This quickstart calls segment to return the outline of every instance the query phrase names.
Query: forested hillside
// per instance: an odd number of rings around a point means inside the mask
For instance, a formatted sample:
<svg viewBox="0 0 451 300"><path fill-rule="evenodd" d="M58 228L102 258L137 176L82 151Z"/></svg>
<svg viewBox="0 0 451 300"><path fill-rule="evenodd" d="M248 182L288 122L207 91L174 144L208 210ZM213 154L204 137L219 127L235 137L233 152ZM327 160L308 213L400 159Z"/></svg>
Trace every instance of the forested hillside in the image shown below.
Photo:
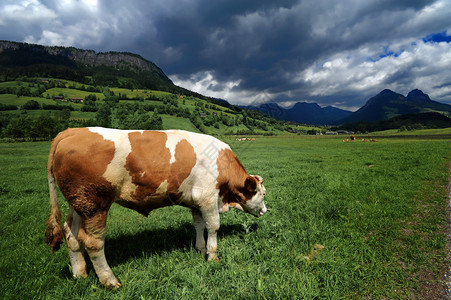
<svg viewBox="0 0 451 300"><path fill-rule="evenodd" d="M1 137L19 139L51 139L58 132L68 127L89 126L100 126L124 129L183 129L211 134L263 134L268 135L300 131L297 127L267 116L259 112L239 108L222 101L206 98L202 99L194 96L147 89L130 89L115 87L89 85L73 81L59 79L21 77L14 81L0 82L0 121Z"/></svg>
<svg viewBox="0 0 451 300"><path fill-rule="evenodd" d="M236 107L224 101L204 96L175 85L158 66L136 54L114 52L102 53L70 47L52 47L0 40L0 136L4 138L25 139L50 139L58 132L67 127L88 126L101 126L125 129L183 129L211 134L273 134L305 131L310 128L296 126L270 117L256 111Z"/></svg>

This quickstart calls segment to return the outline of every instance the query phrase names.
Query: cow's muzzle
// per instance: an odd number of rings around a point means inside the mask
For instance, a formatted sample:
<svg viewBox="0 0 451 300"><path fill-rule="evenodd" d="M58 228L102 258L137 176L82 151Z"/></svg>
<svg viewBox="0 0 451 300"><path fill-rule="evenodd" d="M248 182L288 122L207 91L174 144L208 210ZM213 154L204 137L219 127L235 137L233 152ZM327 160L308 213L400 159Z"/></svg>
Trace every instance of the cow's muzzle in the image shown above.
<svg viewBox="0 0 451 300"><path fill-rule="evenodd" d="M265 205L259 212L257 215L257 217L263 216L267 211L267 209Z"/></svg>

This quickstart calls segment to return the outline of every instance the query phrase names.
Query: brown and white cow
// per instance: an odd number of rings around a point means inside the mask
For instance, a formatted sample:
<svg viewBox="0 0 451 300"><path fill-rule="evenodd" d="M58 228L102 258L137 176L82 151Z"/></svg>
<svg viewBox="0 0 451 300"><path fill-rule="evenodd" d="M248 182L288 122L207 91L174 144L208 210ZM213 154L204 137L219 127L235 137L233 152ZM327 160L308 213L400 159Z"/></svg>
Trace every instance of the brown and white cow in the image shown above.
<svg viewBox="0 0 451 300"><path fill-rule="evenodd" d="M114 202L147 216L151 210L170 205L181 205L191 208L196 232L195 248L208 256L208 260L217 260L217 234L220 224L219 213L227 211L230 206L260 217L267 211L263 199L266 193L262 178L257 176L248 175L228 145L211 136L178 130L160 131L126 131L102 128L74 128L61 132L54 140L51 147L48 166L51 212L47 223L46 242L52 246L54 251L58 250L64 234L73 271L73 277L86 277L86 264L83 253L86 249L101 283L108 287L119 287L120 283L113 274L106 260L104 252L105 229L108 210ZM63 228L61 224L61 214L58 206L55 180L71 208ZM208 234L207 243L204 237L205 228Z"/></svg>

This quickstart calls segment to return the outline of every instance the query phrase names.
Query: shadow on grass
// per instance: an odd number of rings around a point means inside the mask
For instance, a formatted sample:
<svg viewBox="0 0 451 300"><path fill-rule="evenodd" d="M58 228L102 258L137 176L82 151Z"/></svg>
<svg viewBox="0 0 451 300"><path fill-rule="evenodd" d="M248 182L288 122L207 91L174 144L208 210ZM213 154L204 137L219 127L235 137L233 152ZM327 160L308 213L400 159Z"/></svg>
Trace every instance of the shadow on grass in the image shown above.
<svg viewBox="0 0 451 300"><path fill-rule="evenodd" d="M155 254L158 255L176 250L194 251L195 237L195 229L192 223L187 222L177 227L143 231L132 235L124 235L110 239L107 237L105 243L105 251L108 263L113 267L122 264L131 259L136 258L140 258ZM240 224L222 225L218 232L218 238L223 238L228 236L243 235L258 229L258 225L254 223L246 227Z"/></svg>

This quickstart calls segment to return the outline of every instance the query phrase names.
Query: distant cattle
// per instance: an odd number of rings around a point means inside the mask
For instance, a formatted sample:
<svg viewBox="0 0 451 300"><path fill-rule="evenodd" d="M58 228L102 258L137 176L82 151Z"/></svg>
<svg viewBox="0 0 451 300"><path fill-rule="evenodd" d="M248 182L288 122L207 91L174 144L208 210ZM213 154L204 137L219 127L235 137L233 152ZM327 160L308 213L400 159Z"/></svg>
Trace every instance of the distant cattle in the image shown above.
<svg viewBox="0 0 451 300"><path fill-rule="evenodd" d="M181 205L191 208L196 234L195 248L208 256L208 260L217 260L217 234L220 224L219 213L226 212L231 207L247 212L257 217L262 216L267 210L264 201L266 191L261 177L248 174L228 145L211 136L177 130L163 131L125 131L101 128L78 128L67 130L59 134L52 143L48 164L48 178L50 193L51 212L47 222L46 241L52 246L54 251L58 250L64 236L66 242L74 277L86 277L86 263L83 255L84 249L88 253L100 282L107 287L119 288L120 284L113 274L106 260L104 252L107 212L114 202L147 216L153 209L173 205ZM63 229L61 223L61 215L57 201L56 182L69 204L70 210ZM208 236L205 242L204 233L206 228Z"/></svg>
<svg viewBox="0 0 451 300"><path fill-rule="evenodd" d="M236 138L236 141L255 141L258 139L254 138L248 138L242 137L244 138Z"/></svg>

